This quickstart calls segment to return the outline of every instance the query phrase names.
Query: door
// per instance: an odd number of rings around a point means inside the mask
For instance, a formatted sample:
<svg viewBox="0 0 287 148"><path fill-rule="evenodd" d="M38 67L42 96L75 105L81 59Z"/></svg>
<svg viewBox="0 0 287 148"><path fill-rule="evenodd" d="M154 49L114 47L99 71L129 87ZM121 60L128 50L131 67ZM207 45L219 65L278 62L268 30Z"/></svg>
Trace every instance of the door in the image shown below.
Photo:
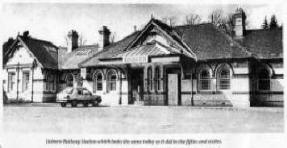
<svg viewBox="0 0 287 148"><path fill-rule="evenodd" d="M132 96L131 99L129 100L129 104L134 104L135 102L139 103L139 102L143 101L143 70L142 68L140 69L133 69L131 73L131 90L132 88L131 95Z"/></svg>
<svg viewBox="0 0 287 148"><path fill-rule="evenodd" d="M168 105L178 105L179 99L179 87L178 89L179 85L178 74L168 74L168 87L167 85L168 89Z"/></svg>

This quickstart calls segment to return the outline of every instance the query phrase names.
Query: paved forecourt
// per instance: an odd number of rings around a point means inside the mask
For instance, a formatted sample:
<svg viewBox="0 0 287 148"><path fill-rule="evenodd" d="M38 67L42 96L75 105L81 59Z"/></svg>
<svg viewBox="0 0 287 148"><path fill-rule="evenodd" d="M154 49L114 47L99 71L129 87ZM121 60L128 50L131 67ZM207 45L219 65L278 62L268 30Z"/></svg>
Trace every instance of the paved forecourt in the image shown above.
<svg viewBox="0 0 287 148"><path fill-rule="evenodd" d="M56 104L28 104L24 105L9 105L4 107L4 115L3 119L4 132L11 133L15 132L20 133L30 132L39 133L76 133L105 134L119 133L118 134L126 133L129 134L148 134L153 133L157 134L166 133L228 133L232 132L241 133L252 132L256 133L283 132L284 126L284 117L283 108L249 108L245 109L225 107L205 107L171 106L141 106L95 107L84 107L70 108L72 107L63 108Z"/></svg>

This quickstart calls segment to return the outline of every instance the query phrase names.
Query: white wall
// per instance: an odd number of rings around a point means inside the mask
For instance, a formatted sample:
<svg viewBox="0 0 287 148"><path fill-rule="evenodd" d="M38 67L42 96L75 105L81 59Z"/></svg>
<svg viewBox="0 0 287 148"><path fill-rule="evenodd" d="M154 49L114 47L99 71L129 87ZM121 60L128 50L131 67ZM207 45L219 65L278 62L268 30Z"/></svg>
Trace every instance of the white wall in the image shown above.
<svg viewBox="0 0 287 148"><path fill-rule="evenodd" d="M7 65L14 64L32 64L34 59L31 54L28 53L27 49L23 48L25 47L21 47L15 51L13 57L8 60Z"/></svg>
<svg viewBox="0 0 287 148"><path fill-rule="evenodd" d="M33 101L36 102L42 102L43 96L43 85L44 87L43 78L43 74L40 66L38 63L34 69L32 69L32 65L34 60L33 56L30 54L28 50L23 47L21 47L15 51L13 55L8 61L6 65L9 67L13 66L17 66L19 63L19 71L16 70L16 67L10 68L8 70L4 69L3 72L3 79L5 80L4 89L5 90L7 95L10 100L15 99L17 98L17 80L19 77L18 85L18 99L21 99L27 101L32 101L32 91L33 91ZM8 72L14 72L15 74L15 82L14 91L7 92L8 84ZM25 91L22 90L23 84L23 72L29 72L29 82L28 89ZM32 90L32 82L34 80L33 84L33 88L34 90Z"/></svg>

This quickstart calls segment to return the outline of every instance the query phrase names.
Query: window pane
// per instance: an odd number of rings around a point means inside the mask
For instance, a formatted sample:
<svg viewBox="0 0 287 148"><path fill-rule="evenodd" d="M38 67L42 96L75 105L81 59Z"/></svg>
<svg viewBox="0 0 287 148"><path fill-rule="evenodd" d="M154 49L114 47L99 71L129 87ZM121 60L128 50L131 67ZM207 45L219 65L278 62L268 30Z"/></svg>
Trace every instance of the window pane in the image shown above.
<svg viewBox="0 0 287 148"><path fill-rule="evenodd" d="M202 90L209 90L211 89L210 86L211 83L210 74L208 70L203 70L203 72L202 70L200 74L199 87L200 85L199 89Z"/></svg>
<svg viewBox="0 0 287 148"><path fill-rule="evenodd" d="M201 85L200 89L203 90L209 90L210 88L210 80L208 79L204 80L203 78L201 81L200 79L200 87Z"/></svg>
<svg viewBox="0 0 287 148"><path fill-rule="evenodd" d="M218 76L217 82L218 82L219 89L224 90L230 89L230 70L226 68L225 68L221 70Z"/></svg>
<svg viewBox="0 0 287 148"><path fill-rule="evenodd" d="M14 90L15 82L15 73L8 73L8 91L13 91Z"/></svg>
<svg viewBox="0 0 287 148"><path fill-rule="evenodd" d="M220 89L230 89L230 80L228 79L220 79L219 83Z"/></svg>
<svg viewBox="0 0 287 148"><path fill-rule="evenodd" d="M23 82L22 90L24 91L28 89L29 81L29 72L24 72L23 75L23 80L22 84Z"/></svg>
<svg viewBox="0 0 287 148"><path fill-rule="evenodd" d="M148 85L148 90L152 90L153 86L152 82L153 84L152 79L152 71L151 67L149 67L147 72L148 78L147 83L148 81L147 87Z"/></svg>
<svg viewBox="0 0 287 148"><path fill-rule="evenodd" d="M97 75L97 80L102 80L102 75L100 74Z"/></svg>
<svg viewBox="0 0 287 148"><path fill-rule="evenodd" d="M110 85L110 87L111 85L110 90L116 90L116 82L111 82Z"/></svg>
<svg viewBox="0 0 287 148"><path fill-rule="evenodd" d="M155 71L156 72L155 77L156 75L155 82L156 80L155 84L155 88L156 90L160 90L160 71L158 67L157 67Z"/></svg>
<svg viewBox="0 0 287 148"><path fill-rule="evenodd" d="M101 91L103 88L102 84L103 86L102 81L102 74L101 73L97 73L94 77L93 86L93 91L94 93L98 90L99 91Z"/></svg>
<svg viewBox="0 0 287 148"><path fill-rule="evenodd" d="M113 74L110 79L111 80L113 81L116 80L116 75Z"/></svg>
<svg viewBox="0 0 287 148"><path fill-rule="evenodd" d="M112 71L111 70L108 74L108 78L107 82L108 86L107 89L108 87L108 91L112 91L116 90L116 81L117 77L115 73ZM101 85L100 87L102 87Z"/></svg>
<svg viewBox="0 0 287 148"><path fill-rule="evenodd" d="M258 89L261 90L270 90L270 78L269 73L266 69L262 69L258 74L258 79L259 77L258 84Z"/></svg>
<svg viewBox="0 0 287 148"><path fill-rule="evenodd" d="M260 79L259 82L259 90L269 90L270 88L270 80L268 79Z"/></svg>
<svg viewBox="0 0 287 148"><path fill-rule="evenodd" d="M102 82L103 81L97 81L97 90L101 91L103 89Z"/></svg>
<svg viewBox="0 0 287 148"><path fill-rule="evenodd" d="M229 78L230 76L229 70L222 70L220 74L220 78Z"/></svg>

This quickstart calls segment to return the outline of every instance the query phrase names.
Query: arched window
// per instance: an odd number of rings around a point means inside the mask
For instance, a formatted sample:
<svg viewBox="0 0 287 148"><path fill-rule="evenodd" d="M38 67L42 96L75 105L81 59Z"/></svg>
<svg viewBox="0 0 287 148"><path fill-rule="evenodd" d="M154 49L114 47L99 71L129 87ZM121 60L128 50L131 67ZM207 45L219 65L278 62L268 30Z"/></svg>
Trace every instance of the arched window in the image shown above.
<svg viewBox="0 0 287 148"><path fill-rule="evenodd" d="M228 67L224 67L220 69L217 74L217 85L218 89L225 90L230 89L230 69Z"/></svg>
<svg viewBox="0 0 287 148"><path fill-rule="evenodd" d="M160 68L158 67L156 67L155 72L155 90L158 90L156 91L160 90L161 86L160 85Z"/></svg>
<svg viewBox="0 0 287 148"><path fill-rule="evenodd" d="M98 72L99 73L95 73L93 79L93 92L95 93L97 91L102 91L103 89L103 77L102 73Z"/></svg>
<svg viewBox="0 0 287 148"><path fill-rule="evenodd" d="M153 86L152 77L152 68L150 67L148 67L147 72L147 82L148 90L152 90Z"/></svg>
<svg viewBox="0 0 287 148"><path fill-rule="evenodd" d="M71 74L67 74L66 79L66 87L73 87L73 75Z"/></svg>
<svg viewBox="0 0 287 148"><path fill-rule="evenodd" d="M202 90L209 90L211 89L210 84L211 86L211 75L208 69L204 69L200 72L199 77L199 89Z"/></svg>
<svg viewBox="0 0 287 148"><path fill-rule="evenodd" d="M268 70L266 69L261 69L258 74L258 89L261 90L270 90L270 75Z"/></svg>
<svg viewBox="0 0 287 148"><path fill-rule="evenodd" d="M107 91L115 91L116 89L116 83L117 77L116 73L112 70L108 72L107 75Z"/></svg>

